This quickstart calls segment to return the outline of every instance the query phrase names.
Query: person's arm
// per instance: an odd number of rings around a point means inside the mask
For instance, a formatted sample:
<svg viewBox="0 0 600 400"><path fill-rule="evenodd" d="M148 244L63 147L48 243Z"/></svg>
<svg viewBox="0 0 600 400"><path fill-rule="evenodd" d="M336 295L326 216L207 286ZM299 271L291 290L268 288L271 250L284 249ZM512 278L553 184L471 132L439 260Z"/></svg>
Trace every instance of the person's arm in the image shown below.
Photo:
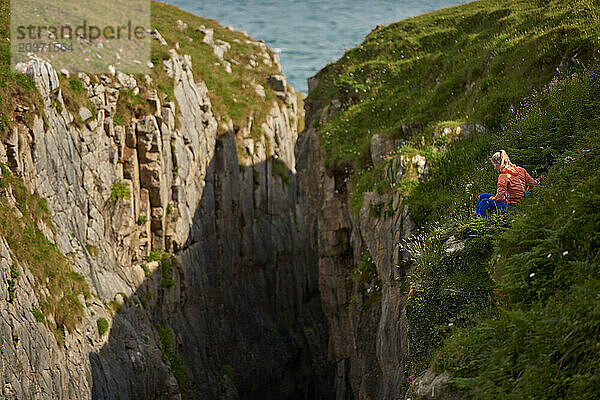
<svg viewBox="0 0 600 400"><path fill-rule="evenodd" d="M501 202L505 201L507 197L507 184L508 180L505 174L500 174L498 178L497 189L496 195L490 198L496 201Z"/></svg>

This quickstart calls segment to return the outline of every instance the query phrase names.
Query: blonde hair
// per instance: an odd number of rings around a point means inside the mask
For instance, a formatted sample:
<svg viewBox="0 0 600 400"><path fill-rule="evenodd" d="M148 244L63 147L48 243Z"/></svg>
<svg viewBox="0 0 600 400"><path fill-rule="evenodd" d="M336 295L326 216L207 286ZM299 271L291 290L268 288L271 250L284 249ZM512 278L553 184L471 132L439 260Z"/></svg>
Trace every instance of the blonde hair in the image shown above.
<svg viewBox="0 0 600 400"><path fill-rule="evenodd" d="M512 164L505 150L500 150L492 155L491 160L494 165L498 165L499 166L499 170L501 171L506 167Z"/></svg>

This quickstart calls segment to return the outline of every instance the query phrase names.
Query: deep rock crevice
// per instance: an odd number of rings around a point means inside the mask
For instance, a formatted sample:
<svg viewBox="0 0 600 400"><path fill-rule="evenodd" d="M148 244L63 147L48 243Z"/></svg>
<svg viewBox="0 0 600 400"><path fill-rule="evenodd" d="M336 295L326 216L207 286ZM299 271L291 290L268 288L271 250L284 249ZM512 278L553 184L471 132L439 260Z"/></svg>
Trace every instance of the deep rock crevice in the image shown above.
<svg viewBox="0 0 600 400"><path fill-rule="evenodd" d="M57 398L106 399L166 398L333 399L333 369L327 357L326 343L329 335L318 288L318 256L313 245L307 195L296 172L297 108L276 101L262 128L266 138L256 143L250 162L240 163L234 129L219 137L206 86L193 80L190 58L173 52L165 65L174 82L175 102L163 104L154 98L156 114L140 117L127 126L116 125L113 119L117 101L124 78L79 76L98 110L97 115L81 127L73 124L73 116L64 108L58 75L49 63L35 57L21 69L33 77L45 101L46 124L37 116L30 135L22 126L14 129L23 145L14 147L15 172L24 178L27 187L46 198L57 230L54 239L59 249L73 260L73 269L85 277L93 297L79 300L84 305L84 319L74 332L65 332L64 345L58 344L47 324L35 323L31 311L38 303L32 282L17 288L17 298L33 300L7 306L28 317L23 321L3 311L8 337L29 324L48 338L49 345L41 350L30 344L34 337L26 336L21 351L3 353L3 362L14 362L17 368L1 373L10 398L31 398L42 392ZM173 253L175 263L148 260L165 250ZM109 333L103 336L95 325L100 317L109 321ZM286 99L296 96L292 88L286 87ZM175 123L176 114L181 120L178 128ZM58 108L51 98L63 105Z"/></svg>

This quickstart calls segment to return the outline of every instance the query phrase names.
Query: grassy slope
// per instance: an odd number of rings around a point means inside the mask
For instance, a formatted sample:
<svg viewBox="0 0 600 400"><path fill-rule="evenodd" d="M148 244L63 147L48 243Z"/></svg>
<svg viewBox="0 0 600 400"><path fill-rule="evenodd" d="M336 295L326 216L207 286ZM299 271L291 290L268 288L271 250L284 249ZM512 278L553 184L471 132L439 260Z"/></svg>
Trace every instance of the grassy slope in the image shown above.
<svg viewBox="0 0 600 400"><path fill-rule="evenodd" d="M256 122L262 122L270 108L272 101L278 101L275 95L266 83L269 76L278 73L274 67L266 66L259 55L262 51L257 45L246 43L250 39L241 33L221 26L215 20L203 18L183 11L176 7L162 3L152 1L152 24L161 34L172 48L177 41L181 48L180 53L189 54L192 58L194 76L198 80L205 81L209 89L213 110L220 121L226 122L228 117L239 126L245 126L247 116L254 116ZM210 46L202 42L204 35L195 30L202 25L214 30L214 38L226 41L231 44L231 49L225 53L224 60L236 60L240 65L232 64L232 74L226 73L223 65L214 65L221 62L214 54ZM153 59L166 57L164 48L157 43L153 43ZM263 85L267 96L265 101L259 97L250 81ZM188 24L188 28L182 32L175 28L177 19ZM251 69L246 68L252 55L256 56L258 66Z"/></svg>
<svg viewBox="0 0 600 400"><path fill-rule="evenodd" d="M369 154L370 137L376 133L391 137L402 137L402 124L417 124L423 131L423 137L414 138L410 146L431 153L431 133L442 125L450 126L466 121L481 123L493 130L498 130L509 106L517 106L521 98L549 82L562 62L588 60L595 56L600 40L600 20L597 1L550 1L497 0L474 2L401 21L370 33L362 45L347 52L337 63L330 65L318 74L321 82L308 98L316 110L336 97L346 104L342 112L321 127L321 143L327 155L326 166L337 171L353 169L354 194L351 199L352 210L356 213L362 202L360 193L372 188L373 176Z"/></svg>
<svg viewBox="0 0 600 400"><path fill-rule="evenodd" d="M424 369L433 354L433 366L437 371L450 370L455 377L451 384L453 389L476 399L555 399L559 398L595 399L600 391L599 369L600 365L600 301L598 294L600 287L600 178L596 170L600 159L600 80L597 73L588 71L575 78L564 78L528 99L527 105L511 119L500 142L525 165L538 165L548 172L542 175L542 184L515 212L476 221L454 217L419 239L421 244L411 279L414 290L407 306L415 361L412 372L417 373ZM451 235L467 240L465 251L449 255L444 252L444 241ZM573 161L565 163L565 157L573 157Z"/></svg>

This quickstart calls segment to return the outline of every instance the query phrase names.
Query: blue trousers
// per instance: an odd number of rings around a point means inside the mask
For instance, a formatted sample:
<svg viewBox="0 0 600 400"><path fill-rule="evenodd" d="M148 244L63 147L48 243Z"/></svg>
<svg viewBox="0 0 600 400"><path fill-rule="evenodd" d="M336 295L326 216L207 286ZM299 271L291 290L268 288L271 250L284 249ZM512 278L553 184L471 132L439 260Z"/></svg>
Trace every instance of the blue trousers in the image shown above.
<svg viewBox="0 0 600 400"><path fill-rule="evenodd" d="M510 206L504 202L498 202L489 198L495 196L487 193L479 194L479 200L476 209L476 217L478 216L485 217L488 213L506 209Z"/></svg>

